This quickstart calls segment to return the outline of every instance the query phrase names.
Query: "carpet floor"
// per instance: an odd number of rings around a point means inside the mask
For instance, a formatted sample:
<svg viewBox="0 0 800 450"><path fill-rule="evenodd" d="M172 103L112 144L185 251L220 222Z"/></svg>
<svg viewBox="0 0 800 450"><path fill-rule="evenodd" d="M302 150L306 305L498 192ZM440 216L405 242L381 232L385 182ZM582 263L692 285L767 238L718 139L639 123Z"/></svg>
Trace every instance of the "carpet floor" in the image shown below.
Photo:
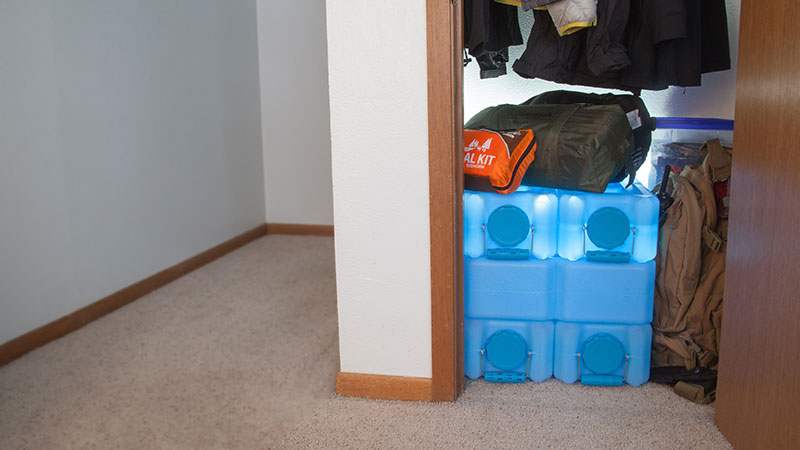
<svg viewBox="0 0 800 450"><path fill-rule="evenodd" d="M0 368L0 449L137 449L388 448L516 448L612 449L730 448L713 423L713 407L691 404L660 385L647 384L639 388L594 388L553 381L510 386L471 381L458 401L449 405L351 399L332 395L338 357L333 239L316 237L266 236L70 334Z"/></svg>
<svg viewBox="0 0 800 450"><path fill-rule="evenodd" d="M364 448L419 449L725 449L731 448L713 423L713 407L697 405L679 397L666 387L650 383L637 388L629 387L610 388L569 385L552 379L542 383L510 384L493 384L480 381L470 382L457 402L436 404L367 400L335 397L320 405L311 416L302 421L282 443L281 448L299 449Z"/></svg>
<svg viewBox="0 0 800 450"><path fill-rule="evenodd" d="M333 393L338 364L338 349L333 238L315 237L267 236L251 243L102 318L7 365L0 368L0 449L249 449L274 448L292 427Z"/></svg>

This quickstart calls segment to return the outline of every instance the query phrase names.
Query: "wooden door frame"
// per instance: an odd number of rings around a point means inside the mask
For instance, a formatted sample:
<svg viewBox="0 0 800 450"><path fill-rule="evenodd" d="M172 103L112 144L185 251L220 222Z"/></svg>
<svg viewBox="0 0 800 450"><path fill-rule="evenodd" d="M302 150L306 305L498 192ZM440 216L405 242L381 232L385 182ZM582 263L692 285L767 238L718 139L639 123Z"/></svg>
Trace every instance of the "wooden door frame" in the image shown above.
<svg viewBox="0 0 800 450"><path fill-rule="evenodd" d="M427 66L429 166L430 225L432 375L431 401L455 401L462 389L464 376L463 365L463 215L462 211L463 169L460 156L463 145L463 72L461 55L462 49L462 5L458 0L427 0Z"/></svg>

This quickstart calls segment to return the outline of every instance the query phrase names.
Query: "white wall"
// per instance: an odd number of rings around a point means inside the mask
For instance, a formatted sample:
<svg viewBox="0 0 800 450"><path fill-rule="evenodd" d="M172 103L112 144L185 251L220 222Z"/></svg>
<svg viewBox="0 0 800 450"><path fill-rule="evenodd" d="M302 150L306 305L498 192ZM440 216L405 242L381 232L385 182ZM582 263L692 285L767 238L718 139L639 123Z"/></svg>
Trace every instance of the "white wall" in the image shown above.
<svg viewBox="0 0 800 450"><path fill-rule="evenodd" d="M309 2L258 0L258 31L262 113L263 144L267 222L333 225L333 210L331 172L330 123L328 96L326 29L324 0L314 0Z"/></svg>
<svg viewBox="0 0 800 450"><path fill-rule="evenodd" d="M6 341L71 312L264 222L264 196L259 115L256 1L177 0L9 1L0 2L0 342Z"/></svg>
<svg viewBox="0 0 800 450"><path fill-rule="evenodd" d="M398 2L377 2L365 0L327 2L328 48L336 263L341 365L341 371L421 377L431 377L430 278L427 124L427 92L425 0Z"/></svg>
<svg viewBox="0 0 800 450"><path fill-rule="evenodd" d="M695 117L705 117L733 119L736 75L735 71L738 42L740 0L726 0L732 62L733 70L703 75L702 86L689 88L673 87L663 91L643 91L642 96L652 116ZM510 47L509 56L508 75L493 79L480 80L477 62L473 61L464 70L464 112L466 121L483 108L504 103L520 103L537 94L551 90L564 89L588 92L615 92L608 90L578 86L563 85L538 79L525 79L513 72L511 65L524 51L525 45ZM520 27L526 42L533 22L532 11L524 12L520 9Z"/></svg>

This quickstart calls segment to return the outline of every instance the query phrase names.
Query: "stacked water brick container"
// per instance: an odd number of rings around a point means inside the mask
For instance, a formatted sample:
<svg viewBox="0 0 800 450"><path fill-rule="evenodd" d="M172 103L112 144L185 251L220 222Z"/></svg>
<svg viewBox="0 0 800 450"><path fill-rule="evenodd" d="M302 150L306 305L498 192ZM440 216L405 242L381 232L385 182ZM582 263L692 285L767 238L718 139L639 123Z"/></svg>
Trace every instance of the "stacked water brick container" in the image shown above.
<svg viewBox="0 0 800 450"><path fill-rule="evenodd" d="M484 376L487 381L504 382L542 381L554 375L563 382L601 385L641 384L648 380L650 352L658 213L658 200L639 183L626 188L614 183L602 194L524 187L512 195L466 191L464 196L465 274L465 371L470 379Z"/></svg>

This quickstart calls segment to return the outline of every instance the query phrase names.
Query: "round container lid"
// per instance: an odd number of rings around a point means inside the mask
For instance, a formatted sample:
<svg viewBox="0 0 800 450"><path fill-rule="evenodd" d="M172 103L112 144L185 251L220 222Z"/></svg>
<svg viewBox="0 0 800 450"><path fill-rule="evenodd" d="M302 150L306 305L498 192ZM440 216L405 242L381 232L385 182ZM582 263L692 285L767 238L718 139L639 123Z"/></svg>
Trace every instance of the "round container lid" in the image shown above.
<svg viewBox="0 0 800 450"><path fill-rule="evenodd" d="M617 370L623 362L625 358L625 353L623 345L615 338L608 334L603 333L594 335L585 341L581 357L586 367L595 374L602 375L610 374Z"/></svg>
<svg viewBox="0 0 800 450"><path fill-rule="evenodd" d="M521 335L511 330L501 330L493 334L487 339L485 347L487 360L497 368L503 370L511 370L517 368L525 362L528 350L527 343Z"/></svg>
<svg viewBox="0 0 800 450"><path fill-rule="evenodd" d="M589 238L597 247L605 249L613 249L622 245L626 240L630 234L631 227L627 216L620 209L613 207L605 207L597 210L590 216L587 222L587 233Z"/></svg>
<svg viewBox="0 0 800 450"><path fill-rule="evenodd" d="M530 224L527 216L523 210L516 206L510 205L505 205L494 210L489 216L487 226L489 234L492 240L503 247L513 247L524 241L528 234L530 228Z"/></svg>

